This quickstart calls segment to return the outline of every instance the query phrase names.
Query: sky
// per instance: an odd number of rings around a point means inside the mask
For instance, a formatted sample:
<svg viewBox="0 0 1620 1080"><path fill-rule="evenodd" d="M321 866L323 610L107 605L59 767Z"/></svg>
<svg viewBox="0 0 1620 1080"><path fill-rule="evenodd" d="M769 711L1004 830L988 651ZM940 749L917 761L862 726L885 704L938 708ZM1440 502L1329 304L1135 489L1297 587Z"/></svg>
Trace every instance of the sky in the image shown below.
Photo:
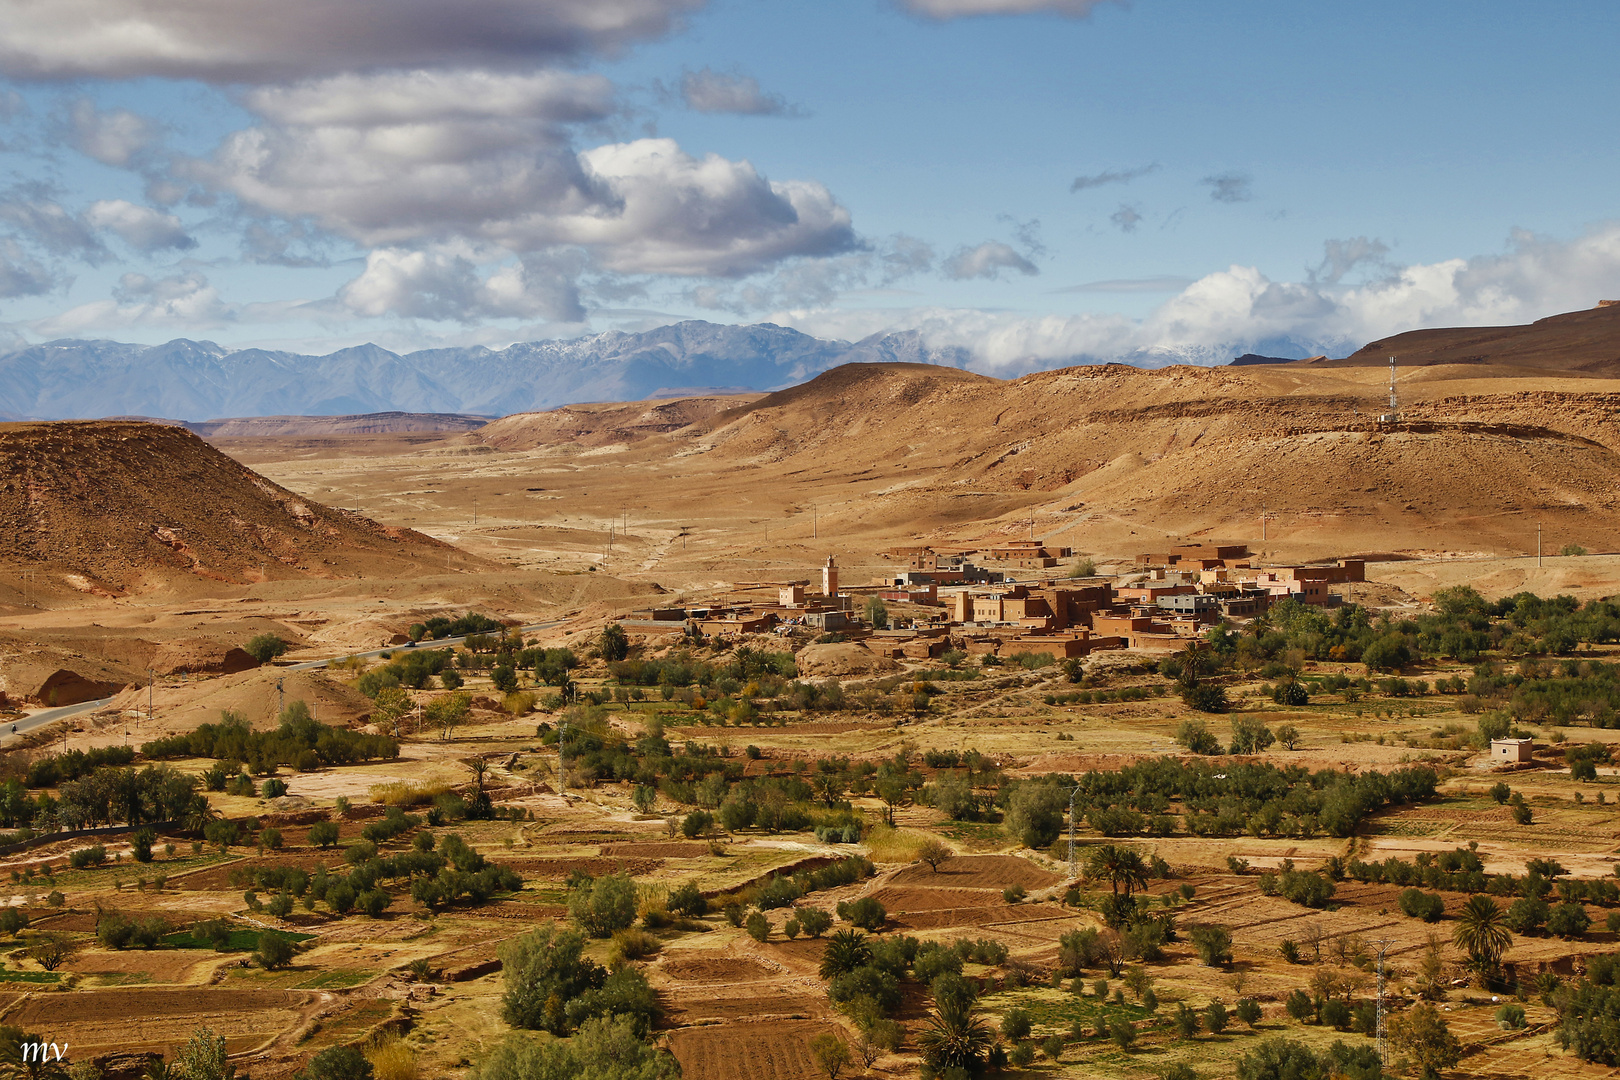
<svg viewBox="0 0 1620 1080"><path fill-rule="evenodd" d="M1147 0L464 0L0 0L0 346L78 337L157 343L182 337L321 353L371 340L393 350L559 338L680 321L771 322L843 340L916 329L930 346L964 348L977 370L1004 375L1083 360L1222 363L1241 353L1343 355L1378 337L1418 327L1522 322L1620 297L1620 142L1615 115L1620 4L1468 2L1321 4Z"/></svg>

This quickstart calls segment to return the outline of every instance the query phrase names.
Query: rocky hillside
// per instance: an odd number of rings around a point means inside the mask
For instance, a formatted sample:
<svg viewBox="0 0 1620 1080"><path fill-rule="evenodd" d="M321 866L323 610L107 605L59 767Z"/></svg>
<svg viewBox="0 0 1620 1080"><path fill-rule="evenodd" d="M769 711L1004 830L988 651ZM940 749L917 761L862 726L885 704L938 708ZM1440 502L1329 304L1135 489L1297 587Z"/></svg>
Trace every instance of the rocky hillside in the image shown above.
<svg viewBox="0 0 1620 1080"><path fill-rule="evenodd" d="M0 424L0 522L0 562L39 570L44 586L63 583L83 591L119 593L190 575L233 584L291 577L348 577L399 576L479 564L454 548L409 530L385 527L352 512L330 508L278 487L182 428L145 423L99 422Z"/></svg>

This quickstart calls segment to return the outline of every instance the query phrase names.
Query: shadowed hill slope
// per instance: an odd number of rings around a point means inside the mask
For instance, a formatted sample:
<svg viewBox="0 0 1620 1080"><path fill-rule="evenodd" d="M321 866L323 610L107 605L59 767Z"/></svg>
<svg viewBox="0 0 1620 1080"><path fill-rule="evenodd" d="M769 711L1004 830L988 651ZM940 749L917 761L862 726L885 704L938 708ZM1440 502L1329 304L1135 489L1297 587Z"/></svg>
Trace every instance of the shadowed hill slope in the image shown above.
<svg viewBox="0 0 1620 1080"><path fill-rule="evenodd" d="M1390 356L1395 356L1401 367L1458 364L1524 368L1575 375L1620 376L1620 305L1610 304L1587 310L1556 315L1525 325L1415 330L1372 342L1345 359L1325 362L1330 366L1387 365Z"/></svg>
<svg viewBox="0 0 1620 1080"><path fill-rule="evenodd" d="M0 520L8 524L0 536L0 560L80 575L75 588L120 591L158 585L165 578L192 575L228 583L245 583L270 578L408 575L483 564L452 547L410 530L388 528L351 512L329 508L277 486L180 427L133 422L61 422L0 425Z"/></svg>

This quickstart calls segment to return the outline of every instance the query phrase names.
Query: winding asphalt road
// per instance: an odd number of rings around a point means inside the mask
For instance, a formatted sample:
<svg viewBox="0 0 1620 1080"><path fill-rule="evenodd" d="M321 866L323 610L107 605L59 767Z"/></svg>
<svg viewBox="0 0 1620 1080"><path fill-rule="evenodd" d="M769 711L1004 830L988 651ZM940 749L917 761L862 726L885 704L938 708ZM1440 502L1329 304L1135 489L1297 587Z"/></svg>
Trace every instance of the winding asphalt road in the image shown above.
<svg viewBox="0 0 1620 1080"><path fill-rule="evenodd" d="M0 726L0 747L27 733L47 726L56 722L94 711L110 704L114 698L110 697L46 710ZM330 660L356 656L369 658L410 648L410 646L390 646L385 648L357 653L347 653L340 657L304 662L285 666L279 670L300 671L324 667ZM420 648L444 648L463 644L465 636L436 640ZM520 634L539 631L561 625L563 619L516 628Z"/></svg>

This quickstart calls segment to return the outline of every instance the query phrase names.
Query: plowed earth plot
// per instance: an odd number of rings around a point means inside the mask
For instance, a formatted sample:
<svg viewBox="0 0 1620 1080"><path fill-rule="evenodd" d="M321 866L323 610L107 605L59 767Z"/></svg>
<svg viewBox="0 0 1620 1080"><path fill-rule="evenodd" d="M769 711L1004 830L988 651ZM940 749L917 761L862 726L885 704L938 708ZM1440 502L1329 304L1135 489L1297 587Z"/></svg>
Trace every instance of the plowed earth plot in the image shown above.
<svg viewBox="0 0 1620 1080"><path fill-rule="evenodd" d="M722 1027L689 1028L675 1033L670 1040L671 1049L681 1064L684 1080L812 1080L822 1074L810 1052L809 1043L818 1033L835 1029L830 1024L813 1021L785 1021L766 1024L733 1024Z"/></svg>

